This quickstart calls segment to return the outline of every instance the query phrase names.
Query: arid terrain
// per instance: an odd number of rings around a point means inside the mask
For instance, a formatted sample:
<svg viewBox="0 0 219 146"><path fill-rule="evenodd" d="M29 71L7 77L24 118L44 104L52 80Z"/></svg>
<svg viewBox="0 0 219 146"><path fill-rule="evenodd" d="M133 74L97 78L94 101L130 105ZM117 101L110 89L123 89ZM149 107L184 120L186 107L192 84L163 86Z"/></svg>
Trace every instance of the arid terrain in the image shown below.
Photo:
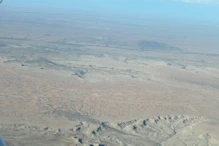
<svg viewBox="0 0 219 146"><path fill-rule="evenodd" d="M38 13L34 11L10 11L6 8L0 10L5 15L0 17L0 134L9 146L35 146L39 145L64 146L146 146L219 146L219 51L215 48L219 46L216 36L212 41L205 40L204 45L200 44L196 45L196 42L204 40L199 34L193 33L193 37L200 36L193 40L191 35L186 36L189 30L185 31L188 26L183 26L182 24L170 31L166 24L159 25L153 20L142 18L114 18L110 15L104 15L97 13L76 12L69 14ZM211 43L213 48L204 49ZM193 27L200 30L205 26ZM175 30L176 34L171 33ZM210 34L212 29L206 37Z"/></svg>

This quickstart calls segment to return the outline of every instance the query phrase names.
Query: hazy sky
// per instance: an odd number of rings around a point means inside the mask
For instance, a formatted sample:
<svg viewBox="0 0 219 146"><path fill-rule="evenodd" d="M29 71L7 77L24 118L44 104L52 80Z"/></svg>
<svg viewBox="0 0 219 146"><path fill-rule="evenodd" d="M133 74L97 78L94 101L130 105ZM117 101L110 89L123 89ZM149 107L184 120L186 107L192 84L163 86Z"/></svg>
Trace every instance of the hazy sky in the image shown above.
<svg viewBox="0 0 219 146"><path fill-rule="evenodd" d="M193 20L193 19L216 22L219 22L219 0L4 0L0 7L9 6L22 6L27 7L33 6L50 10L55 7L60 8L73 10L78 9L87 10L104 11L122 14L134 14L149 16L153 17L174 18L184 18Z"/></svg>
<svg viewBox="0 0 219 146"><path fill-rule="evenodd" d="M147 26L151 25L151 31L152 36L159 37L161 38L162 34L166 39L166 36L172 36L182 38L186 38L186 40L179 40L178 44L174 39L172 43L176 43L176 45L186 45L182 43L187 43L186 46L191 46L195 44L195 47L199 48L200 47L211 49L218 49L219 29L219 0L3 0L3 2L0 6L0 16L4 16L7 11L14 11L10 14L14 14L20 11L41 13L42 12L47 12L57 14L57 13L61 14L56 16L62 16L62 13L70 14L66 16L74 17L75 15L71 12L80 12L77 10L83 10L84 14L88 13L93 15L92 11L98 12L98 15L107 16L103 13L110 14L110 17L106 17L111 20L115 19L115 22L120 22L120 18L128 18L131 14L130 18L134 18L139 17L140 19L128 19L125 21L132 21L127 24L136 24L134 23ZM26 13L32 18L32 13ZM157 35L153 35L157 32L162 33ZM207 46L211 46L210 48Z"/></svg>

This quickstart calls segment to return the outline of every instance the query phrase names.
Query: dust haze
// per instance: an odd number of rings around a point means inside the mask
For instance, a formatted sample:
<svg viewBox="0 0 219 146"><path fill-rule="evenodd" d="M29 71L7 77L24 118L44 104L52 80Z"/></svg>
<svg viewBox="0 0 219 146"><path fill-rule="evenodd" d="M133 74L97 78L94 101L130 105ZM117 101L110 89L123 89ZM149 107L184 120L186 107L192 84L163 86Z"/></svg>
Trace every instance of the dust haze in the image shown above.
<svg viewBox="0 0 219 146"><path fill-rule="evenodd" d="M8 7L0 8L0 134L9 146L49 146L132 146L193 146L197 145L204 146L219 146L219 124L218 120L219 106L219 52L218 47L219 31L216 26L198 25L191 22L182 23L174 20L164 20L143 16L128 16L90 11L76 10L69 13L65 12L57 13L46 11L12 9Z"/></svg>

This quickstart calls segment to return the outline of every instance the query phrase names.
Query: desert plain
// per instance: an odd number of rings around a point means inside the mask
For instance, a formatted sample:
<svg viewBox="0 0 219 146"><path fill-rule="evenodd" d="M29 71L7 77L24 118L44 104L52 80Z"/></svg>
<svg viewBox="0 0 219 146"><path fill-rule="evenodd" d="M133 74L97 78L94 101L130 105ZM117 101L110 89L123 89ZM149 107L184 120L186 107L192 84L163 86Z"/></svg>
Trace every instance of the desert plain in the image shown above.
<svg viewBox="0 0 219 146"><path fill-rule="evenodd" d="M69 13L63 12L59 14L46 11L29 10L23 11L18 9L13 11L8 7L0 10L5 15L0 17L0 134L5 140L8 146L34 146L39 145L44 146L81 146L176 146L219 146L219 63L218 38L215 34L219 31L211 30L202 35L198 34L199 30L205 30L205 26L196 26L171 22L161 22L151 18L114 16L114 14L89 13L85 11L76 11Z"/></svg>

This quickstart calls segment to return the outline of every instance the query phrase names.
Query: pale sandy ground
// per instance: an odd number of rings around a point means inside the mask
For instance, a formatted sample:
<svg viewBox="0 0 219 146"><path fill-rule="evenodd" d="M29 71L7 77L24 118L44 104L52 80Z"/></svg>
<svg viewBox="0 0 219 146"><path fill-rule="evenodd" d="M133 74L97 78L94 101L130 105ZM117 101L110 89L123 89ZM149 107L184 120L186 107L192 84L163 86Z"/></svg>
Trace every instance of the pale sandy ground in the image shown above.
<svg viewBox="0 0 219 146"><path fill-rule="evenodd" d="M126 64L121 61L113 61L106 57L105 61L100 61L96 58L91 59L85 56L81 60L92 60L88 63L98 66L111 66L119 71L131 68L135 71L139 71L135 78L112 71L108 71L102 70L89 73L81 79L74 76L68 71L61 70L33 68L27 66L21 67L20 64L14 63L8 64L2 63L6 58L1 58L0 89L0 108L1 124L13 124L23 124L27 125L24 132L28 133L28 126L36 126L43 131L45 127L56 129L69 130L82 121L87 122L89 126L82 126L85 130L65 134L58 138L53 134L49 137L57 140L64 139L60 144L67 145L73 142L66 139L75 135L79 135L83 139L83 143L78 142L78 138L73 138L74 143L78 145L84 145L93 142L99 144L102 142L106 145L179 145L218 145L219 134L218 114L219 112L217 95L219 95L218 84L218 68L205 68L188 65L187 70L174 66L169 66L166 62L149 60L141 64L142 61L131 61ZM101 125L101 122L109 122L108 129L101 134L92 136L92 130ZM148 120L153 124L146 129L140 125L146 117L156 117ZM124 128L118 129L118 123L136 119L135 122ZM176 120L166 123L164 119L169 119L169 117ZM155 122L157 116L161 116L161 122ZM5 128L8 133L13 134L13 130ZM10 135L6 135L6 139L13 141ZM31 145L23 137L26 145ZM165 115L173 115L164 118ZM130 135L134 139L130 141ZM45 139L44 145L49 139ZM55 143L47 143L51 146ZM31 144L36 145L37 141ZM187 115L186 117L177 115ZM184 122L188 120L188 125Z"/></svg>
<svg viewBox="0 0 219 146"><path fill-rule="evenodd" d="M156 21L148 23L148 19L123 18L101 14L91 14L79 12L68 14L55 15L49 12L41 13L36 10L13 10L5 8L0 10L3 15L0 18L0 134L6 141L9 146L82 146L152 146L219 146L219 138L219 63L218 46L218 29L201 26L192 26L176 23L172 24ZM155 45L155 48L141 49L138 43L146 40ZM180 47L181 51L175 51L165 50L165 45L172 47ZM199 32L203 33L206 29L206 35L200 35ZM166 43L163 47L161 43ZM122 25L127 23L127 26Z"/></svg>

